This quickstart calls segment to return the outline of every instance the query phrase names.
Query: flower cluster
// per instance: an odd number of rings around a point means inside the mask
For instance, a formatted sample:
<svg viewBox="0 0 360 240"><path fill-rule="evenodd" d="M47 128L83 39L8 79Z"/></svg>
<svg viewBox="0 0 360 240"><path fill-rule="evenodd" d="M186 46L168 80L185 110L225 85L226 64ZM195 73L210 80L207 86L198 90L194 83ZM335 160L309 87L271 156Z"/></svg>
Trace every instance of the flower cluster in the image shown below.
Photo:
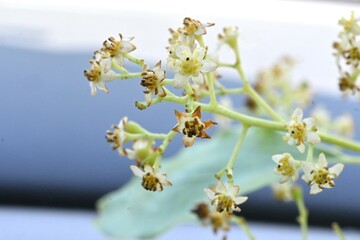
<svg viewBox="0 0 360 240"><path fill-rule="evenodd" d="M349 91L354 93L360 90L360 89L356 84L357 79L360 73L360 41L359 43L360 30L359 19L356 18L354 12L352 12L350 19L343 18L339 20L339 25L343 28L338 35L338 41L334 42L333 47L335 51L334 55L335 55L337 64L340 74L339 83L339 87L341 91Z"/></svg>
<svg viewBox="0 0 360 240"><path fill-rule="evenodd" d="M183 88L188 83L190 78L191 78L193 82L200 85L204 83L204 74L216 70L217 64L207 58L207 48L204 46L198 46L195 41L197 39L202 35L206 34L206 30L205 27L209 27L215 24L204 24L199 21L189 18L185 18L183 23L185 27L180 28L176 31L172 30L172 38L169 39L170 46L167 48L169 52L169 56L167 60L167 68L176 72L174 79L174 88Z"/></svg>
<svg viewBox="0 0 360 240"><path fill-rule="evenodd" d="M292 73L297 62L292 58L288 56L285 56L280 59L272 66L261 70L257 75L254 85L255 90L265 99L267 103L279 112L287 116L294 107L294 106L305 107L312 101L313 95L309 85L304 81L297 85L292 84ZM246 106L255 113L262 114L261 109L249 96L246 101Z"/></svg>
<svg viewBox="0 0 360 240"><path fill-rule="evenodd" d="M116 79L120 76L112 68L113 63L119 68L124 67L124 55L133 51L136 49L135 45L130 42L133 38L125 39L120 33L118 41L113 37L108 38L108 40L104 41L101 50L95 52L92 60L90 60L90 69L84 71L84 76L88 79L90 83L91 91L92 95L96 95L98 89L103 91L107 93L109 92L105 84L105 82L111 81Z"/></svg>
<svg viewBox="0 0 360 240"><path fill-rule="evenodd" d="M291 145L295 143L298 149L303 154L305 150L305 142L310 144L307 161L303 161L295 160L290 153L286 153L273 155L272 159L276 162L277 166L274 170L276 174L281 175L279 182L282 184L287 183L290 179L295 183L298 179L299 173L298 173L300 166L305 174L301 178L311 186L310 194L316 194L322 191L323 188L330 188L335 186L333 179L339 176L343 168L343 164L338 163L328 170L327 163L324 152L319 155L318 163L314 164L312 160L313 154L312 150L314 145L320 143L321 139L317 133L316 119L312 117L303 119L303 111L298 107L294 112L290 120L285 126L288 131L283 138L287 143ZM325 122L323 114L317 118Z"/></svg>

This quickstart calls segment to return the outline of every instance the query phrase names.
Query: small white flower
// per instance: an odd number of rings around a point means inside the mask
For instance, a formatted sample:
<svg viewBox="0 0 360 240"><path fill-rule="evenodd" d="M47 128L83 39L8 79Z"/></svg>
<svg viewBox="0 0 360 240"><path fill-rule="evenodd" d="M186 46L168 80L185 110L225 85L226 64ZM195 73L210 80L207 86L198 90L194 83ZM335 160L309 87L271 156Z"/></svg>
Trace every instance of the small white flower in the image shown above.
<svg viewBox="0 0 360 240"><path fill-rule="evenodd" d="M216 210L216 211L221 212L220 213L224 211L228 213L232 215L233 211L239 212L242 210L237 206L247 201L248 197L241 196L237 196L240 190L240 187L236 185L227 185L226 187L222 181L218 181L215 191L212 190L207 188L203 189L211 201L211 204L215 206Z"/></svg>
<svg viewBox="0 0 360 240"><path fill-rule="evenodd" d="M313 117L303 119L303 112L301 108L296 108L291 118L292 118L286 125L288 132L283 138L287 143L291 145L295 143L300 152L303 153L305 150L305 141L311 144L315 144L320 143L321 139L316 133L317 130L316 125L316 121Z"/></svg>
<svg viewBox="0 0 360 240"><path fill-rule="evenodd" d="M164 89L161 85L161 82L165 79L166 75L166 72L162 69L161 68L161 61L160 61L154 66L153 70L150 70L147 64L143 64L142 75L141 86L145 87L149 90L144 91L147 104L150 105L152 101L152 99L154 95L158 95L161 97L165 97L166 93Z"/></svg>
<svg viewBox="0 0 360 240"><path fill-rule="evenodd" d="M298 173L296 160L288 153L284 153L282 154L277 154L272 156L273 161L277 164L277 166L274 170L277 174L281 175L280 182L280 183L284 183L288 181L291 178L294 182L297 181L298 177L299 177Z"/></svg>
<svg viewBox="0 0 360 240"><path fill-rule="evenodd" d="M176 46L176 57L178 58L169 57L167 61L167 67L171 70L176 72L174 79L174 88L182 88L188 83L190 78L192 78L193 82L197 84L204 84L204 78L203 74L209 72L216 70L217 65L213 62L205 58L206 53L206 49L202 47L198 47L192 51L188 46L182 45Z"/></svg>
<svg viewBox="0 0 360 240"><path fill-rule="evenodd" d="M205 24L200 22L200 21L187 17L183 19L184 28L180 30L186 35L194 35L198 36L206 34L206 27L210 27L216 25L213 23L207 23Z"/></svg>
<svg viewBox="0 0 360 240"><path fill-rule="evenodd" d="M238 27L227 27L223 29L223 34L219 34L218 37L220 46L223 44L228 44L230 47L235 48L237 43L237 39L239 35L239 32Z"/></svg>
<svg viewBox="0 0 360 240"><path fill-rule="evenodd" d="M113 143L112 149L115 150L117 149L119 152L119 154L123 156L127 154L124 148L123 147L124 142L125 144L126 139L125 130L128 119L127 117L123 117L120 121L118 125L113 125L114 131L107 131L106 136L107 142Z"/></svg>
<svg viewBox="0 0 360 240"><path fill-rule="evenodd" d="M167 175L164 173L159 173L155 171L153 167L149 165L145 165L143 170L136 166L132 165L130 167L134 175L141 178L142 180L142 185L146 190L151 191L161 191L163 190L163 186L172 186L171 182L167 180Z"/></svg>
<svg viewBox="0 0 360 240"><path fill-rule="evenodd" d="M320 192L325 188L331 188L335 186L333 179L338 177L342 171L344 167L344 165L340 163L336 164L330 168L327 167L328 164L324 154L322 153L318 156L318 160L316 164L308 162L302 162L302 168L304 172L302 179L310 185L311 185L310 194L316 194Z"/></svg>
<svg viewBox="0 0 360 240"><path fill-rule="evenodd" d="M119 40L117 40L113 37L108 38L108 40L104 41L102 51L108 53L113 59L115 63L119 66L124 66L124 59L123 54L133 52L136 48L136 46L130 42L134 38L132 37L127 39L123 38L122 34L119 34Z"/></svg>
<svg viewBox="0 0 360 240"><path fill-rule="evenodd" d="M111 81L117 78L117 74L111 68L111 59L106 53L100 52L98 52L98 51L94 53L94 57L93 58L90 62L91 66L89 70L85 70L84 72L84 76L86 76L90 83L91 91L92 95L96 95L97 91L97 88L107 93L109 92L104 82L109 81Z"/></svg>
<svg viewBox="0 0 360 240"><path fill-rule="evenodd" d="M351 33L355 35L360 35L360 27L358 23L358 19L356 19L355 14L353 11L349 20L345 19L344 17L340 19L338 23L344 27L344 31L347 33Z"/></svg>

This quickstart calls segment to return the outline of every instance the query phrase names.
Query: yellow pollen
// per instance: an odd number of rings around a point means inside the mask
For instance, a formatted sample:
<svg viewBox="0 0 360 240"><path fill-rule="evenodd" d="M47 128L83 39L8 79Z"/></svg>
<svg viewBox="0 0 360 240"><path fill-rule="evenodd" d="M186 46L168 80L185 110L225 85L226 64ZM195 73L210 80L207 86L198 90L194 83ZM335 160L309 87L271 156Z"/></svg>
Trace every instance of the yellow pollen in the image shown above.
<svg viewBox="0 0 360 240"><path fill-rule="evenodd" d="M159 186L160 191L164 190L163 189L163 187L158 178L149 172L145 174L142 179L142 185L146 190L153 191L157 191Z"/></svg>
<svg viewBox="0 0 360 240"><path fill-rule="evenodd" d="M278 165L277 168L279 172L281 172L282 175L287 176L292 176L294 172L294 170L292 166L290 165L289 160L289 156L284 156L284 158L280 160Z"/></svg>

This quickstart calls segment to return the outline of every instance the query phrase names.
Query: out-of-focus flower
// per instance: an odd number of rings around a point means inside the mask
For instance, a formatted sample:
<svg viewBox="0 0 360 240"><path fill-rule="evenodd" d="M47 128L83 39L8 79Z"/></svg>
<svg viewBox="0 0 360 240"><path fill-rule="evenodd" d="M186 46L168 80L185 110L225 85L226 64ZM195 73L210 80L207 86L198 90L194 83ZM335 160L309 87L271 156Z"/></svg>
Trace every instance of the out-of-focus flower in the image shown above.
<svg viewBox="0 0 360 240"><path fill-rule="evenodd" d="M248 198L249 197L241 196L237 196L240 190L240 187L236 185L228 185L226 186L222 181L218 181L215 191L212 190L207 188L205 189L204 190L207 195L211 201L211 204L215 206L216 210L216 211L220 213L225 211L229 214L233 214L233 211L239 212L242 210L237 206L240 204L244 203Z"/></svg>
<svg viewBox="0 0 360 240"><path fill-rule="evenodd" d="M292 183L288 182L284 183L275 183L271 185L271 190L272 188L273 195L275 198L276 199L283 202L288 202L293 201L292 192L291 194L292 188Z"/></svg>
<svg viewBox="0 0 360 240"><path fill-rule="evenodd" d="M197 207L191 211L195 214L196 214L199 219L203 225L211 225L214 233L216 234L219 230L226 231L230 230L230 223L229 225L231 215L230 215L225 212L220 213L214 210L209 208L208 204L204 203L200 203L196 206Z"/></svg>
<svg viewBox="0 0 360 240"><path fill-rule="evenodd" d="M167 175L164 173L158 173L153 167L149 165L145 165L143 170L136 166L132 165L130 167L134 175L141 178L142 180L142 185L146 190L151 191L163 191L163 187L166 186L172 186L171 182L167 180Z"/></svg>
<svg viewBox="0 0 360 240"><path fill-rule="evenodd" d="M89 61L91 65L90 69L88 70L84 70L84 76L89 80L91 89L91 94L95 96L97 92L97 88L107 93L109 92L104 82L109 81L111 81L117 78L117 74L111 68L111 58L105 53L97 51L94 55L93 59Z"/></svg>
<svg viewBox="0 0 360 240"><path fill-rule="evenodd" d="M343 17L339 20L338 24L344 27L344 32L349 33L356 35L360 35L360 27L358 23L358 19L355 17L355 13L353 12L352 11L350 19L346 19Z"/></svg>
<svg viewBox="0 0 360 240"><path fill-rule="evenodd" d="M145 87L149 90L144 91L147 104L150 105L152 101L152 99L154 95L158 95L161 97L165 97L166 93L164 89L161 85L161 82L165 79L166 75L166 72L162 69L161 68L161 61L160 61L154 66L153 70L150 70L147 64L143 64L142 75L141 86Z"/></svg>
<svg viewBox="0 0 360 240"><path fill-rule="evenodd" d="M311 185L310 194L316 194L320 192L325 188L331 188L335 186L333 179L338 177L342 171L344 167L344 165L340 163L336 164L330 168L327 167L328 164L325 156L322 152L318 158L318 160L316 164L308 162L302 162L302 168L304 172L302 179L310 185Z"/></svg>
<svg viewBox="0 0 360 240"><path fill-rule="evenodd" d="M333 124L336 132L344 136L351 137L353 137L355 132L355 125L353 117L349 114L346 114L336 117Z"/></svg>
<svg viewBox="0 0 360 240"><path fill-rule="evenodd" d="M284 139L287 143L291 145L295 143L300 152L303 153L305 150L305 141L311 144L316 144L321 141L320 137L316 133L317 130L316 125L316 121L313 117L303 119L303 112L301 108L296 108L290 120L286 125L288 132L284 137Z"/></svg>
<svg viewBox="0 0 360 240"><path fill-rule="evenodd" d="M210 138L210 136L204 131L207 129L218 123L216 123L210 120L208 120L204 122L201 121L201 108L199 105L191 115L188 113L175 111L175 113L178 123L172 130L180 133L184 134L183 141L183 143L185 147L189 147L193 145L195 141L196 137L205 138Z"/></svg>
<svg viewBox="0 0 360 240"><path fill-rule="evenodd" d="M201 23L200 21L187 17L183 20L184 27L180 30L186 35L194 35L198 36L206 34L206 27L210 27L216 25L213 23Z"/></svg>
<svg viewBox="0 0 360 240"><path fill-rule="evenodd" d="M225 27L227 28L223 28L223 33L218 35L219 43L220 46L224 44L228 44L231 48L236 48L237 44L237 39L239 35L239 31L238 27Z"/></svg>
<svg viewBox="0 0 360 240"><path fill-rule="evenodd" d="M112 149L114 150L118 150L121 156L122 155L126 155L126 152L123 146L126 140L125 130L128 119L127 117L123 117L120 121L118 125L113 125L114 131L108 131L106 132L106 136L107 142L113 143Z"/></svg>
<svg viewBox="0 0 360 240"><path fill-rule="evenodd" d="M113 37L108 38L108 40L104 41L103 44L102 51L108 53L113 59L115 63L119 66L124 66L124 59L123 54L133 52L136 48L136 46L130 42L134 38L132 37L127 39L123 38L122 34L119 34L119 40L117 40Z"/></svg>
<svg viewBox="0 0 360 240"><path fill-rule="evenodd" d="M213 62L205 58L206 56L206 49L202 47L199 47L192 51L188 46L182 45L176 46L176 54L177 58L168 57L167 62L167 67L171 70L176 72L174 79L174 88L182 88L188 83L190 78L197 84L204 84L204 73L213 71L216 69L217 65Z"/></svg>
<svg viewBox="0 0 360 240"><path fill-rule="evenodd" d="M291 155L292 154L286 153L282 153L284 154L277 154L272 156L273 161L277 164L277 166L274 171L278 174L281 175L280 182L280 183L284 183L288 181L291 178L294 182L297 181L298 177L297 163Z"/></svg>

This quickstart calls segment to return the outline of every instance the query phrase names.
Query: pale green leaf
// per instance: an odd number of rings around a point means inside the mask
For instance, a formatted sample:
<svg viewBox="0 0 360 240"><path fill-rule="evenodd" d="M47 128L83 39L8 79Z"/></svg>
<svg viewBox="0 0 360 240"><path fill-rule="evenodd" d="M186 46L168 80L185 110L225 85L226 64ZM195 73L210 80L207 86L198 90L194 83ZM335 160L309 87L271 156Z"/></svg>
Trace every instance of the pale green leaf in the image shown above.
<svg viewBox="0 0 360 240"><path fill-rule="evenodd" d="M202 140L198 139L193 147L182 150L177 155L162 163L162 171L167 173L169 180L173 183L173 187L166 187L163 192L148 192L141 187L140 179L134 178L122 188L103 197L98 203L99 216L97 222L102 231L108 235L124 239L152 238L162 233L177 224L196 219L190 211L198 202L207 200L203 189L216 184L214 174L225 166L231 154L237 139L240 135L240 129L236 128L216 135L210 140ZM293 154L296 159L304 159L306 154L300 155L295 146L290 146L282 140L282 135L277 132L251 127L241 149L236 163L234 167L234 182L240 186L240 195L248 194L266 186L277 180L278 176L274 172L275 164L272 160L272 155L287 152ZM327 159L331 161L335 154L330 154ZM246 209L246 203L240 206Z"/></svg>

